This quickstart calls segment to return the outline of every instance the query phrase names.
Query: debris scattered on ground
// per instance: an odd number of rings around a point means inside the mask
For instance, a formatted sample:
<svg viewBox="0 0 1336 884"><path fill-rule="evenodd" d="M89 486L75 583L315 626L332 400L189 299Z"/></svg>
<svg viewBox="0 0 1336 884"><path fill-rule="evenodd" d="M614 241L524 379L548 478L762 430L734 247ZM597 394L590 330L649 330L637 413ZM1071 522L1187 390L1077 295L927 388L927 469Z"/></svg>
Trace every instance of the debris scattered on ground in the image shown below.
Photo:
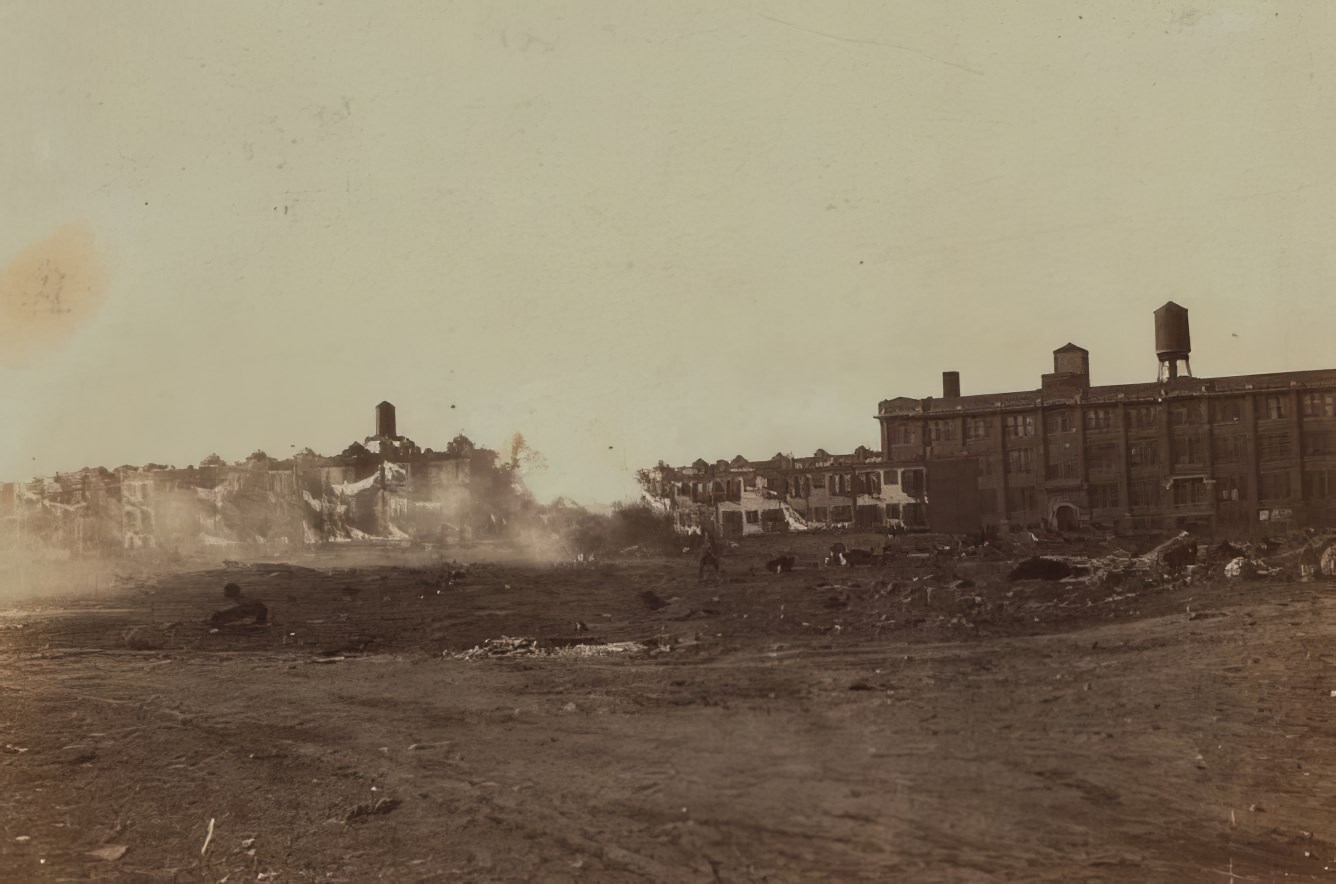
<svg viewBox="0 0 1336 884"><path fill-rule="evenodd" d="M85 744L73 744L61 748L58 757L59 761L66 764L81 764L89 762L96 758L96 751L93 746Z"/></svg>
<svg viewBox="0 0 1336 884"><path fill-rule="evenodd" d="M501 636L495 639L488 639L480 645L456 655L450 655L447 651L447 656L455 656L461 659L473 660L489 657L533 655L537 653L537 640L533 638Z"/></svg>
<svg viewBox="0 0 1336 884"><path fill-rule="evenodd" d="M648 648L640 642L630 641L566 645L546 648L540 647L537 639L529 637L503 637L487 640L481 645L458 654L444 654L458 659L475 660L493 657L585 657L606 656L644 651Z"/></svg>
<svg viewBox="0 0 1336 884"><path fill-rule="evenodd" d="M1035 556L1023 560L1016 565L1007 577L1012 581L1033 579L1050 580L1060 580L1073 576L1073 568L1061 559Z"/></svg>
<svg viewBox="0 0 1336 884"><path fill-rule="evenodd" d="M566 657L587 657L604 656L645 651L647 647L639 642L629 641L596 644L577 644L554 648L546 652L547 656Z"/></svg>
<svg viewBox="0 0 1336 884"><path fill-rule="evenodd" d="M656 593L651 590L645 590L640 593L639 597L643 604L651 610L660 610L669 604Z"/></svg>
<svg viewBox="0 0 1336 884"><path fill-rule="evenodd" d="M376 802L360 804L353 808L345 817L345 822L351 823L365 819L372 816L383 815L393 812L401 806L402 801L398 799L380 798Z"/></svg>
<svg viewBox="0 0 1336 884"><path fill-rule="evenodd" d="M205 855L212 839L214 832L215 822L215 818L210 818L204 843L200 851L201 856Z"/></svg>

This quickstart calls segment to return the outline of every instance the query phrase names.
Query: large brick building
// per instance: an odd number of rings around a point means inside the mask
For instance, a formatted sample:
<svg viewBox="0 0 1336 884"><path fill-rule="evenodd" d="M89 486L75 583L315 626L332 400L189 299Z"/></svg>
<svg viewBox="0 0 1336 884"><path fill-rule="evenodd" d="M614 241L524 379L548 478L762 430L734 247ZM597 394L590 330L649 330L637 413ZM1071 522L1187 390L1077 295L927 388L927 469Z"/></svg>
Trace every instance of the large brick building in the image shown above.
<svg viewBox="0 0 1336 884"><path fill-rule="evenodd" d="M1091 387L1088 352L1070 343L1054 351L1054 372L1042 376L1039 389L961 396L957 374L946 372L941 398L892 398L878 405L883 461L891 469L925 469L928 524L940 530L1048 525L1062 530L1095 524L1119 531L1188 529L1251 537L1306 525L1336 525L1336 369L1200 379L1178 371L1190 351L1186 310L1171 301L1155 313L1156 341L1161 368L1157 382Z"/></svg>

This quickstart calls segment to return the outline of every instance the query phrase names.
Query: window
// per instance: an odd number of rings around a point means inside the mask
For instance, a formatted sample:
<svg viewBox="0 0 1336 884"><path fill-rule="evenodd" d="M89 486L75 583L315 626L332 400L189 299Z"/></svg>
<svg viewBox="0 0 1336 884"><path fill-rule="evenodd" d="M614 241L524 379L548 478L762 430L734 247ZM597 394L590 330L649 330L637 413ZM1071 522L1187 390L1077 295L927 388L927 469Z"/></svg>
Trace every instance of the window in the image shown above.
<svg viewBox="0 0 1336 884"><path fill-rule="evenodd" d="M832 522L843 522L847 523L853 521L852 510L851 506L838 506L830 508L830 514Z"/></svg>
<svg viewBox="0 0 1336 884"><path fill-rule="evenodd" d="M942 442L954 441L955 437L955 424L954 420L934 420L928 422L929 439L934 444Z"/></svg>
<svg viewBox="0 0 1336 884"><path fill-rule="evenodd" d="M1263 500L1271 500L1284 499L1290 497L1290 474L1286 472L1269 472L1259 474L1259 497Z"/></svg>
<svg viewBox="0 0 1336 884"><path fill-rule="evenodd" d="M994 459L990 457L981 457L977 459L979 474L982 477L990 477L993 473L993 469Z"/></svg>
<svg viewBox="0 0 1336 884"><path fill-rule="evenodd" d="M858 480L858 491L863 494L870 495L879 495L881 491L880 476L878 472L868 472L859 475Z"/></svg>
<svg viewBox="0 0 1336 884"><path fill-rule="evenodd" d="M1236 462L1244 460L1247 454L1247 438L1243 436L1216 436L1213 440L1213 459L1218 462Z"/></svg>
<svg viewBox="0 0 1336 884"><path fill-rule="evenodd" d="M748 510L745 512L746 522L749 524L759 524L759 512L755 510Z"/></svg>
<svg viewBox="0 0 1336 884"><path fill-rule="evenodd" d="M1033 414L1004 415L1003 421L1004 435L1013 438L1033 436L1035 431Z"/></svg>
<svg viewBox="0 0 1336 884"><path fill-rule="evenodd" d="M1022 488L1009 488L1006 495L1008 512L1024 512L1036 510L1034 488L1028 487Z"/></svg>
<svg viewBox="0 0 1336 884"><path fill-rule="evenodd" d="M1221 501L1238 501L1247 499L1246 489L1243 478L1238 476L1217 477L1215 488L1217 499Z"/></svg>
<svg viewBox="0 0 1336 884"><path fill-rule="evenodd" d="M898 470L891 469L883 471L883 481L885 485L897 485L899 481Z"/></svg>
<svg viewBox="0 0 1336 884"><path fill-rule="evenodd" d="M825 522L828 518L828 512L826 507L815 507L813 511L814 513L814 519L819 522Z"/></svg>
<svg viewBox="0 0 1336 884"><path fill-rule="evenodd" d="M1155 507L1159 505L1160 485L1154 481L1140 481L1129 484L1129 505L1133 507Z"/></svg>
<svg viewBox="0 0 1336 884"><path fill-rule="evenodd" d="M1075 428L1075 423L1072 411L1065 410L1051 413L1046 416L1046 432L1049 434L1056 434L1074 432Z"/></svg>
<svg viewBox="0 0 1336 884"><path fill-rule="evenodd" d="M1200 424L1204 422L1204 402L1198 401L1189 401L1185 402L1176 402L1171 404L1169 413L1171 426L1184 426Z"/></svg>
<svg viewBox="0 0 1336 884"><path fill-rule="evenodd" d="M1261 459L1266 460L1284 459L1290 456L1292 452L1290 435L1286 433L1270 433L1259 435L1259 452Z"/></svg>
<svg viewBox="0 0 1336 884"><path fill-rule="evenodd" d="M1242 418L1242 401L1238 399L1220 399L1213 401L1211 405L1212 421L1217 424L1224 424L1239 423Z"/></svg>
<svg viewBox="0 0 1336 884"><path fill-rule="evenodd" d="M965 436L966 440L975 440L988 438L991 433L991 420L987 418L967 418L965 421Z"/></svg>
<svg viewBox="0 0 1336 884"><path fill-rule="evenodd" d="M1323 500L1336 498L1336 470L1313 470L1304 472L1304 494L1307 499Z"/></svg>
<svg viewBox="0 0 1336 884"><path fill-rule="evenodd" d="M1092 484L1089 489L1090 506L1095 509L1105 509L1116 508L1120 506L1120 492L1118 484Z"/></svg>
<svg viewBox="0 0 1336 884"><path fill-rule="evenodd" d="M924 471L920 469L908 469L902 471L902 481L901 485L904 493L912 496L919 496L923 494L925 486L924 477Z"/></svg>
<svg viewBox="0 0 1336 884"><path fill-rule="evenodd" d="M1091 444L1088 448L1088 464L1091 470L1104 470L1117 469L1119 465L1119 447L1117 443L1109 442Z"/></svg>
<svg viewBox="0 0 1336 884"><path fill-rule="evenodd" d="M1204 448L1201 438L1195 435L1171 439L1172 462L1176 466L1196 466L1204 463Z"/></svg>
<svg viewBox="0 0 1336 884"><path fill-rule="evenodd" d="M1336 393L1328 392L1306 393L1301 397L1302 413L1304 417L1331 417L1336 416Z"/></svg>
<svg viewBox="0 0 1336 884"><path fill-rule="evenodd" d="M916 427L912 424L905 422L897 425L897 434L898 444L905 445L913 445L917 443L917 436Z"/></svg>
<svg viewBox="0 0 1336 884"><path fill-rule="evenodd" d="M1057 462L1050 462L1046 468L1046 479L1053 480L1074 479L1079 478L1078 463L1074 460L1062 460Z"/></svg>
<svg viewBox="0 0 1336 884"><path fill-rule="evenodd" d="M887 518L900 519L900 504L895 503L885 505L885 510Z"/></svg>
<svg viewBox="0 0 1336 884"><path fill-rule="evenodd" d="M1303 437L1304 443L1303 449L1306 456L1336 455L1336 431L1311 431L1305 433Z"/></svg>
<svg viewBox="0 0 1336 884"><path fill-rule="evenodd" d="M1129 463L1132 467L1141 466L1153 466L1159 463L1158 455L1160 448L1158 441L1141 441L1139 442L1130 442L1128 451Z"/></svg>
<svg viewBox="0 0 1336 884"><path fill-rule="evenodd" d="M1286 417L1286 400L1288 397L1281 395L1268 395L1263 398L1263 404L1262 415L1267 419L1282 419Z"/></svg>
<svg viewBox="0 0 1336 884"><path fill-rule="evenodd" d="M1115 414L1112 409L1104 408L1093 408L1085 411L1085 426L1088 431L1101 431L1115 428Z"/></svg>
<svg viewBox="0 0 1336 884"><path fill-rule="evenodd" d="M1129 426L1136 428L1154 428L1157 424L1157 408L1153 406L1138 406L1127 409Z"/></svg>
<svg viewBox="0 0 1336 884"><path fill-rule="evenodd" d="M915 526L922 526L926 525L926 508L924 504L916 503L904 504L902 520L908 525Z"/></svg>
<svg viewBox="0 0 1336 884"><path fill-rule="evenodd" d="M1013 449L1006 452L1008 474L1029 473L1033 471L1033 450L1027 449Z"/></svg>
<svg viewBox="0 0 1336 884"><path fill-rule="evenodd" d="M1051 479L1068 479L1077 478L1079 474L1076 444L1071 441L1060 442L1056 441L1049 444L1047 453L1046 478Z"/></svg>
<svg viewBox="0 0 1336 884"><path fill-rule="evenodd" d="M1179 506L1194 506L1203 504L1208 501L1205 483L1200 478L1186 481L1177 481L1173 483L1174 505Z"/></svg>

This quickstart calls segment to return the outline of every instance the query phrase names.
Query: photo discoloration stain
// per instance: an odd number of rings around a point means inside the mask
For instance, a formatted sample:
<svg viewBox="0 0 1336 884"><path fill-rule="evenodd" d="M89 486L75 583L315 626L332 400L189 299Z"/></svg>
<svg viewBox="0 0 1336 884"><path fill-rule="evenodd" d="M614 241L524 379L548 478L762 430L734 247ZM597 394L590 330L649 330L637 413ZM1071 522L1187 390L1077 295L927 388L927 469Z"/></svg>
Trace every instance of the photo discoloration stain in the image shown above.
<svg viewBox="0 0 1336 884"><path fill-rule="evenodd" d="M70 223L19 251L0 272L0 360L11 365L29 364L46 352L64 346L85 322L94 315L105 297L107 281L105 268L96 248L94 234L85 223Z"/></svg>

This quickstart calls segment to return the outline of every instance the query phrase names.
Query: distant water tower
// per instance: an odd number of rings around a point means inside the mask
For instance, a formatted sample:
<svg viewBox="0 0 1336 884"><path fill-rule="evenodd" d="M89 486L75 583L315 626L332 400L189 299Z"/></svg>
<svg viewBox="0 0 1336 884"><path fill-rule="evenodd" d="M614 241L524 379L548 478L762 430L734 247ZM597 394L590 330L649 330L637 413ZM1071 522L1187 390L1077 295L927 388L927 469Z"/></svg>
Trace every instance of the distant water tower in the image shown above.
<svg viewBox="0 0 1336 884"><path fill-rule="evenodd" d="M397 438L395 406L387 401L383 401L376 406L376 418L377 436L387 438Z"/></svg>
<svg viewBox="0 0 1336 884"><path fill-rule="evenodd" d="M1173 380L1179 376L1178 362L1182 360L1185 376L1191 376L1189 355L1191 350L1187 308L1170 301L1154 312L1155 322L1155 337L1157 356L1159 360L1159 380Z"/></svg>

